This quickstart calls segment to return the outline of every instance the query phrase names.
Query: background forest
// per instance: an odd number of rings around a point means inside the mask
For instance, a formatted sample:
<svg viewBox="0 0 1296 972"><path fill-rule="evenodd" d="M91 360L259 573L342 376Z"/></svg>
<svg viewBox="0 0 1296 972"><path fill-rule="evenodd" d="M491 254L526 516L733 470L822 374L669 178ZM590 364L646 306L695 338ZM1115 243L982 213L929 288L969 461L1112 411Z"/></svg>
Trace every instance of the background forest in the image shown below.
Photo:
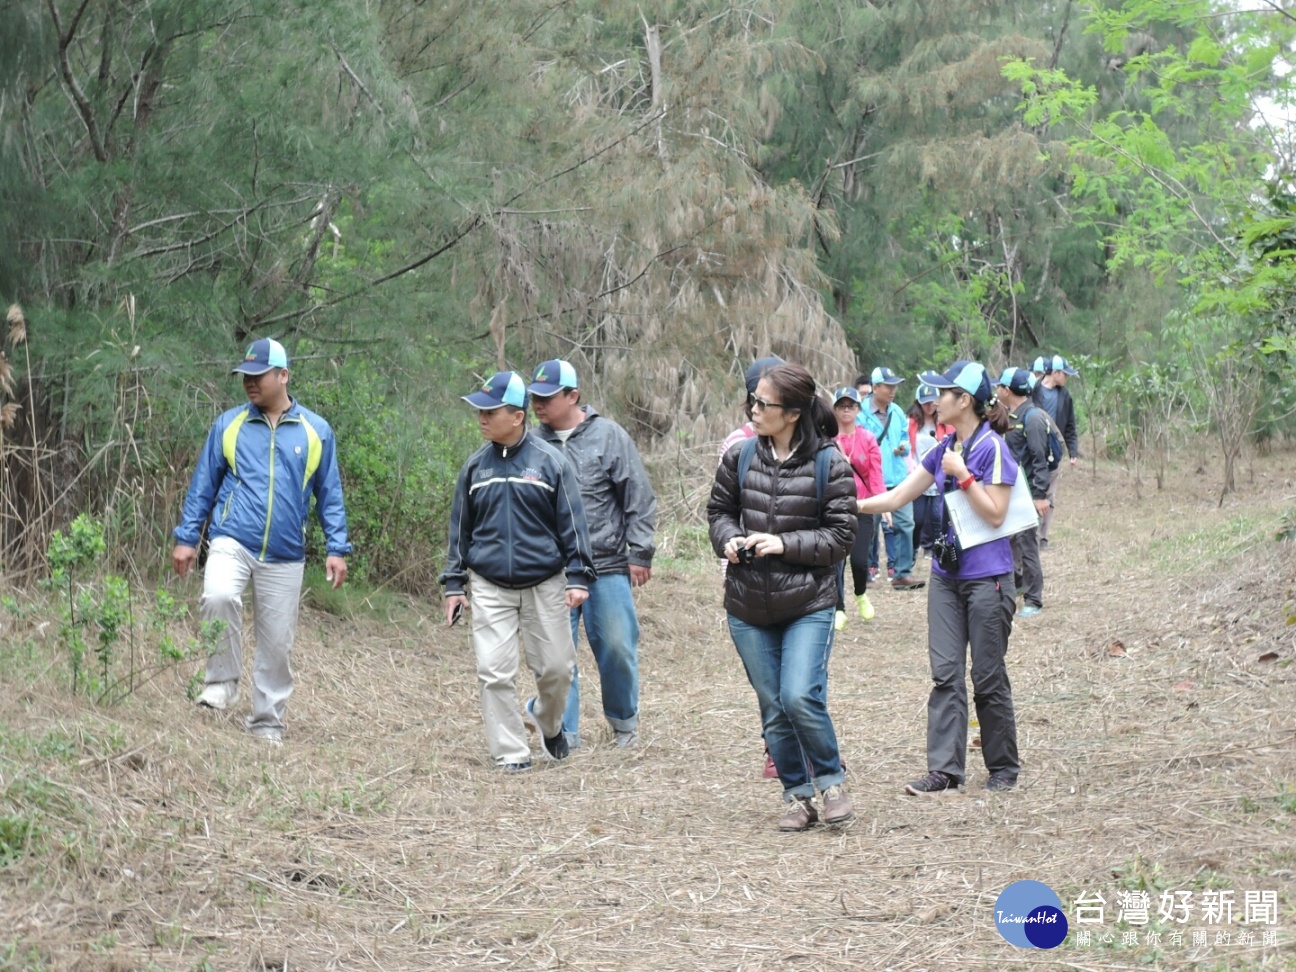
<svg viewBox="0 0 1296 972"><path fill-rule="evenodd" d="M1287 126L1296 6L1286 0L875 0L670 0L652 9L604 0L217 2L204 0L0 0L0 300L11 305L0 348L0 575L19 581L44 571L52 534L83 510L105 523L117 568L148 575L161 564L199 442L214 414L243 398L227 368L250 339L275 335L294 357L294 392L336 425L360 576L405 591L433 587L454 471L479 438L458 398L483 374L565 356L582 374L585 396L635 434L678 521L694 517L719 438L735 423L745 364L769 351L805 362L827 386L882 362L905 374L966 355L998 367L1061 351L1085 369L1076 387L1090 456L1118 456L1160 485L1167 451L1191 435L1216 435L1229 490L1239 452L1290 429L1296 158Z"/></svg>

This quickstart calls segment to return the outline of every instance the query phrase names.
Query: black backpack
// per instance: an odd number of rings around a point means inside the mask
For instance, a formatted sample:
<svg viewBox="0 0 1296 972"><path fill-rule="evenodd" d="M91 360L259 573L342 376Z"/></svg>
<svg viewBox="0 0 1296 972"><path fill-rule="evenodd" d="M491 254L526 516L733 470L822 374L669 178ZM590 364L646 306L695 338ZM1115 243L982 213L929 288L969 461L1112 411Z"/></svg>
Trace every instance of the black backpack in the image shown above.
<svg viewBox="0 0 1296 972"><path fill-rule="evenodd" d="M1046 466L1051 473L1060 467L1063 455L1063 443L1056 426L1046 409L1041 408L1032 404L1020 417L1024 431L1026 419L1034 411L1039 411L1044 418L1048 428Z"/></svg>

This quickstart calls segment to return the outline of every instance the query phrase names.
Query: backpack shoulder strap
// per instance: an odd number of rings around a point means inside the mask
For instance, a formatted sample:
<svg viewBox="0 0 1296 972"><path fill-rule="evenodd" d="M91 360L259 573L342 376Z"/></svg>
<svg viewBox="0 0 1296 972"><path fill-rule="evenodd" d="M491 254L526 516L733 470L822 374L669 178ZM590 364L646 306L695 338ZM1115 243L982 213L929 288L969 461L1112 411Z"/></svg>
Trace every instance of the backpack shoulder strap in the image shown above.
<svg viewBox="0 0 1296 972"><path fill-rule="evenodd" d="M755 455L757 442L757 437L753 436L744 440L740 448L737 471L737 489L740 497L746 475L749 470Z"/></svg>
<svg viewBox="0 0 1296 972"><path fill-rule="evenodd" d="M829 475L832 455L836 449L835 445L830 442L821 446L815 457L815 482L817 503L821 509Z"/></svg>

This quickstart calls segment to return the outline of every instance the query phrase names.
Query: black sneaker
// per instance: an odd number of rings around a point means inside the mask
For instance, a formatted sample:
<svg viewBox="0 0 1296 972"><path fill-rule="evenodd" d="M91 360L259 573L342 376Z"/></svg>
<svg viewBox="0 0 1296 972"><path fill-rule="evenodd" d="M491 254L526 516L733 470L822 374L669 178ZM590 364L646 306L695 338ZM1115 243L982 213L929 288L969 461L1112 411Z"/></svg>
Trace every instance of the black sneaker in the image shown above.
<svg viewBox="0 0 1296 972"><path fill-rule="evenodd" d="M913 795L930 795L957 791L960 783L951 776L938 771L931 771L924 778L907 783L904 788L906 793Z"/></svg>
<svg viewBox="0 0 1296 972"><path fill-rule="evenodd" d="M985 785L985 789L990 792L1000 792L1014 789L1017 785L1017 779L1003 774L992 774L988 779Z"/></svg>
<svg viewBox="0 0 1296 972"><path fill-rule="evenodd" d="M543 740L544 751L548 758L557 761L565 759L570 755L570 746L565 734L561 730L554 736L544 736L532 710L535 700L534 696L525 703L523 711L524 721L530 730L535 731Z"/></svg>

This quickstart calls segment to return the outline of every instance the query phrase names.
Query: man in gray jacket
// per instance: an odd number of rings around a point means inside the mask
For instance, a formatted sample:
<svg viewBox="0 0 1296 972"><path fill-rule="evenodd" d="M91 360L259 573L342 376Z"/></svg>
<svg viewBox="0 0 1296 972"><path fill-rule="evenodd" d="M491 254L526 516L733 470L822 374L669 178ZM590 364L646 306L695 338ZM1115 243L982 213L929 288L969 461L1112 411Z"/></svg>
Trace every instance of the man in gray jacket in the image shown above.
<svg viewBox="0 0 1296 972"><path fill-rule="evenodd" d="M572 641L579 644L579 622L584 616L586 634L599 671L604 714L614 732L617 746L633 746L637 741L639 684L637 655L640 632L631 589L649 581L654 551L656 500L637 449L626 431L588 405L581 406L577 374L569 362L553 359L538 366L529 389L540 436L560 449L575 469L589 528L597 579L591 586L588 601L571 611ZM579 745L579 674L572 681L562 727L572 749Z"/></svg>

